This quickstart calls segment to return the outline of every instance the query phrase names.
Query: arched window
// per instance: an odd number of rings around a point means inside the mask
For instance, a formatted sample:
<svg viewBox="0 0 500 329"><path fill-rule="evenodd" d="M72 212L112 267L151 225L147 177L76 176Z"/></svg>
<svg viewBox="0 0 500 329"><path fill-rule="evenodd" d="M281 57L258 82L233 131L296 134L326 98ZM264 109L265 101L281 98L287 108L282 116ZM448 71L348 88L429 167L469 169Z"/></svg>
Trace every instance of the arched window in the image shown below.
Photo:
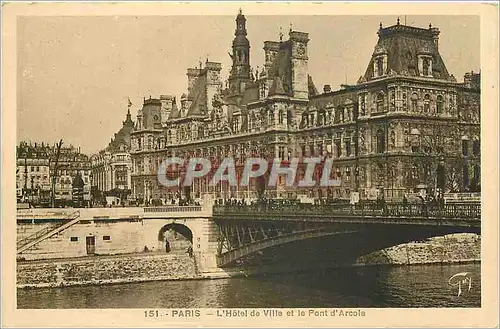
<svg viewBox="0 0 500 329"><path fill-rule="evenodd" d="M377 95L377 112L382 112L384 109L384 94L382 92Z"/></svg>
<svg viewBox="0 0 500 329"><path fill-rule="evenodd" d="M430 95L428 94L427 93L424 97L424 111L425 113L429 113L430 107Z"/></svg>
<svg viewBox="0 0 500 329"><path fill-rule="evenodd" d="M415 112L418 110L418 97L417 93L413 93L411 96L411 110Z"/></svg>
<svg viewBox="0 0 500 329"><path fill-rule="evenodd" d="M385 134L383 130L381 129L380 128L377 132L376 137L377 144L376 147L376 152L379 153L384 153L385 151Z"/></svg>
<svg viewBox="0 0 500 329"><path fill-rule="evenodd" d="M444 103L443 97L440 95L437 96L436 105L436 109L438 114L443 113Z"/></svg>

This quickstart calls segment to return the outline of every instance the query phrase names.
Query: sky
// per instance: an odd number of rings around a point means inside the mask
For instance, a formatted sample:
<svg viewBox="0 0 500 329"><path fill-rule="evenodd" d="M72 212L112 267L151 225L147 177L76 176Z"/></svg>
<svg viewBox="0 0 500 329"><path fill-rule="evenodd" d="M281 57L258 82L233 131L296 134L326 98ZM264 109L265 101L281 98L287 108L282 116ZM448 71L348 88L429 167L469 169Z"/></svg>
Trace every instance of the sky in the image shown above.
<svg viewBox="0 0 500 329"><path fill-rule="evenodd" d="M223 63L222 78L227 78L231 64L229 54L235 28L235 16L76 16L68 17L32 16L18 18L17 39L18 78L17 83L17 140L56 143L61 137L65 143L80 146L84 152L90 155L106 147L112 137L121 127L127 111L128 97L132 102L131 112L133 121L144 97L164 95L176 95L178 100L187 88L186 70L207 59ZM246 16L248 36L251 45L250 62L252 67L262 66L264 60L263 41L279 39L280 26L286 38L291 23L294 31L308 32L310 40L308 45L309 71L319 92L326 83L337 89L344 83L354 84L365 71L377 41L377 32L380 22L386 27L396 24L397 16ZM439 49L448 71L461 81L465 72L480 70L480 24L478 16L410 16L399 16L403 24L427 28L430 23L441 30Z"/></svg>

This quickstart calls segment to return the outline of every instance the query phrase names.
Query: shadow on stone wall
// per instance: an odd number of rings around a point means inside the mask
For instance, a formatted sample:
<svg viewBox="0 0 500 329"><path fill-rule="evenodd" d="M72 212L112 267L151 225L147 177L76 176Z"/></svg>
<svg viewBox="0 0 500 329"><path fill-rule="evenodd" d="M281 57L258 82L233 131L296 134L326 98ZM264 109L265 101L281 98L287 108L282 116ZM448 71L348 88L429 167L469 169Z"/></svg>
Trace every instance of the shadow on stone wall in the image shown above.
<svg viewBox="0 0 500 329"><path fill-rule="evenodd" d="M454 234L427 239L423 241L414 242L403 244L388 248L365 255L358 258L356 263L369 265L386 264L393 264L397 265L412 264L451 263L476 261L480 261L481 257L481 236L474 234L462 233L464 234Z"/></svg>

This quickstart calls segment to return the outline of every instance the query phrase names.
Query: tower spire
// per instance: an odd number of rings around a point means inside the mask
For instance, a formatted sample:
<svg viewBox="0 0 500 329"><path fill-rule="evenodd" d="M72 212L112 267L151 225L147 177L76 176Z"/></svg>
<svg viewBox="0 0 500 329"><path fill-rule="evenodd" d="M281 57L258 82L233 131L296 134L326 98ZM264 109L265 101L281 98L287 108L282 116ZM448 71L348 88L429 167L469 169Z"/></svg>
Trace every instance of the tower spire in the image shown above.
<svg viewBox="0 0 500 329"><path fill-rule="evenodd" d="M229 85L231 94L236 95L241 94L244 90L245 84L249 82L251 77L250 74L250 60L249 56L250 52L250 44L246 36L247 35L246 24L246 19L242 12L241 7L236 18L236 25L235 36L232 43L232 67L229 79Z"/></svg>

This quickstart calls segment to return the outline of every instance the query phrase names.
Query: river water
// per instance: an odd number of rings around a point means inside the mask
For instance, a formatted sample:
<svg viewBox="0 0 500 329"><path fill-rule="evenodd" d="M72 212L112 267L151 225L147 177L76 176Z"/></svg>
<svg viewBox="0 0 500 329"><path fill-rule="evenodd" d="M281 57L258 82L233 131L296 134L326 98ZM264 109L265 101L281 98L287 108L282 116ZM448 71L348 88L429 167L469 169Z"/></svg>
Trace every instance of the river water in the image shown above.
<svg viewBox="0 0 500 329"><path fill-rule="evenodd" d="M17 289L18 308L47 308L51 309L62 308L227 308L306 307L310 308L323 307L481 307L480 263L456 265L386 266L359 267L299 273L213 280L173 281L95 286L55 288L25 290ZM467 283L462 290L462 294L458 296L458 286L449 286L448 281L451 276L461 272L468 272L473 284L469 292Z"/></svg>

